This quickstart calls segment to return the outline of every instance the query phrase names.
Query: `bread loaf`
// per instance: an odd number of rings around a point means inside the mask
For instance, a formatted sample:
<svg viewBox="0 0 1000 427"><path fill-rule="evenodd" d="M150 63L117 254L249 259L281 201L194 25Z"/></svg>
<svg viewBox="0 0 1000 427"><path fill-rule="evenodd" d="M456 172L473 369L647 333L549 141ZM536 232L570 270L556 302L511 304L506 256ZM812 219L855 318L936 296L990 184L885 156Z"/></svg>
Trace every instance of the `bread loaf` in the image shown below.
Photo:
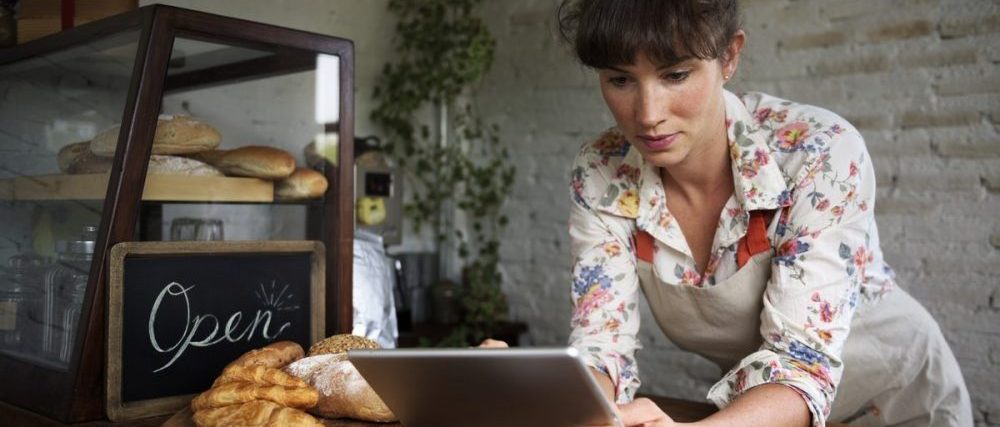
<svg viewBox="0 0 1000 427"><path fill-rule="evenodd" d="M227 383L213 387L196 397L191 404L192 411L196 412L206 409L249 402L255 400L267 400L285 406L304 409L314 407L318 400L318 391L310 387L302 388L263 385L240 381Z"/></svg>
<svg viewBox="0 0 1000 427"><path fill-rule="evenodd" d="M294 172L296 165L294 157L290 153L277 148L262 146L246 146L218 153L213 153L202 158L221 170L227 175L253 177L268 179L280 179L288 177Z"/></svg>
<svg viewBox="0 0 1000 427"><path fill-rule="evenodd" d="M147 174L176 175L201 176L225 176L222 172L216 168L206 163L193 159L179 156L161 155L151 155L148 164Z"/></svg>
<svg viewBox="0 0 1000 427"><path fill-rule="evenodd" d="M60 149L57 155L57 161L60 171L69 174L88 174L105 173L111 170L113 158L98 156L90 152L90 141L83 141L67 145Z"/></svg>
<svg viewBox="0 0 1000 427"><path fill-rule="evenodd" d="M281 368L296 360L301 359L304 355L304 351L300 345L291 341L279 341L259 349L249 351L234 361L229 364L226 368L234 366L243 366L247 367L258 366L262 366L270 368Z"/></svg>
<svg viewBox="0 0 1000 427"><path fill-rule="evenodd" d="M152 154L184 154L195 153L216 148L222 139L218 131L209 125L185 115L161 115L158 119L152 146ZM93 153L102 156L113 156L117 145L120 126L116 125L101 132L92 140L90 148Z"/></svg>
<svg viewBox="0 0 1000 427"><path fill-rule="evenodd" d="M194 413L193 420L198 427L230 427L237 426L244 427L271 426L278 427L282 426L295 427L319 427L324 425L313 417L303 411L282 406L266 400L256 400L245 403L225 406L217 408L211 408Z"/></svg>
<svg viewBox="0 0 1000 427"><path fill-rule="evenodd" d="M306 168L298 168L288 177L276 182L274 192L275 198L282 200L300 200L320 197L324 195L328 187L328 183L325 177L320 173L314 170Z"/></svg>
<svg viewBox="0 0 1000 427"><path fill-rule="evenodd" d="M320 417L334 418L345 417L368 421L383 422L397 421L396 417L379 397L347 358L346 353L322 354L304 358L289 365L285 370L312 385L319 393L319 399L316 405L307 411Z"/></svg>

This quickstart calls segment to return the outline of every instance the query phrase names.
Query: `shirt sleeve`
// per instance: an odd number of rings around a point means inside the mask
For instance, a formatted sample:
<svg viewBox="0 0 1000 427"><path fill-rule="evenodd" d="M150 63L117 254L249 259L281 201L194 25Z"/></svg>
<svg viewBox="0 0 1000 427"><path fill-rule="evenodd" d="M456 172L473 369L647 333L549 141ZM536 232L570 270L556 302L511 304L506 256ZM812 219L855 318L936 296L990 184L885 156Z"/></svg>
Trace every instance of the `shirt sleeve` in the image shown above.
<svg viewBox="0 0 1000 427"><path fill-rule="evenodd" d="M573 260L571 297L573 306L571 325L570 345L579 351L588 365L607 374L615 386L616 403L626 403L632 400L640 384L634 353L640 348L637 336L639 325L639 314L637 306L639 288L631 240L623 226L607 223L585 200L585 187L598 185L601 178L598 170L592 169L594 164L578 157L574 170L571 188L572 198L569 222L569 230Z"/></svg>
<svg viewBox="0 0 1000 427"><path fill-rule="evenodd" d="M772 276L765 289L760 331L763 339L761 348L743 359L710 390L708 398L721 407L726 405L742 393L760 384L777 383L791 387L804 398L811 413L813 427L825 426L843 370L841 355L855 310L866 267L872 260L871 236L875 236L873 208L875 193L874 172L861 136L853 130L831 138L829 149L819 154L802 169L795 180L791 206L781 212L776 232L775 255L772 261Z"/></svg>

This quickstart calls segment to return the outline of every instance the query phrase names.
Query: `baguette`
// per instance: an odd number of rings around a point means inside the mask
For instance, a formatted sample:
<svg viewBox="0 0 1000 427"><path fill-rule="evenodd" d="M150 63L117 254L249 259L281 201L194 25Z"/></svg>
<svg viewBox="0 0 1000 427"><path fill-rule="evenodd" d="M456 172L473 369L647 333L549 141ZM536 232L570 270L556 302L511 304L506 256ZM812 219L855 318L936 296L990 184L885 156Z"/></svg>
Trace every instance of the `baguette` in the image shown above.
<svg viewBox="0 0 1000 427"><path fill-rule="evenodd" d="M290 153L277 148L262 146L247 146L223 151L221 153L211 152L199 158L220 169L227 175L253 177L267 179L279 179L286 178L294 172L296 165L294 157Z"/></svg>
<svg viewBox="0 0 1000 427"><path fill-rule="evenodd" d="M320 173L314 170L306 168L298 168L288 177L277 182L275 186L275 198L282 200L300 200L320 197L324 195L328 187L327 179Z"/></svg>

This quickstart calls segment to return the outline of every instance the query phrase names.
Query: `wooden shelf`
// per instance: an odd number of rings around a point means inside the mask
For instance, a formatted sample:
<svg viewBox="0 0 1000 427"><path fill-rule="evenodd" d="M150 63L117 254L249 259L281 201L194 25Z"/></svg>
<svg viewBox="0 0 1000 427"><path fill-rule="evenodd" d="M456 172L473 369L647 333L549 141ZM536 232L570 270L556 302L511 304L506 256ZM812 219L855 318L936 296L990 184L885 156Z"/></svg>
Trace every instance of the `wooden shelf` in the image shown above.
<svg viewBox="0 0 1000 427"><path fill-rule="evenodd" d="M142 201L185 202L247 202L270 203L274 201L274 184L270 181L253 178L175 175L147 175L142 197ZM80 175L53 175L27 176L0 180L0 199L7 200L104 200L107 190L108 174L82 174Z"/></svg>

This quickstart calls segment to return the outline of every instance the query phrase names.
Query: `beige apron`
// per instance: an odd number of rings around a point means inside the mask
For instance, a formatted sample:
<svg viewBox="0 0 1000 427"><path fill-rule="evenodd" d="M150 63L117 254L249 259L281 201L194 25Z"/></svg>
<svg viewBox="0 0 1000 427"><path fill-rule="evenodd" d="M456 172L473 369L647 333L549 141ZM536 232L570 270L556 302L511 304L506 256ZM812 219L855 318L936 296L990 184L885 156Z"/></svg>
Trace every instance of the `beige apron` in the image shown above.
<svg viewBox="0 0 1000 427"><path fill-rule="evenodd" d="M851 330L842 354L844 369L829 420L861 426L972 426L971 404L958 365L936 323L921 305L901 289L897 288L873 306L860 305L851 324ZM758 350L762 343L760 328L764 291L771 274L773 249L755 255L731 277L710 287L701 288L663 283L649 262L636 258L639 281L656 321L666 336L680 348L706 357L727 372L746 356Z"/></svg>

